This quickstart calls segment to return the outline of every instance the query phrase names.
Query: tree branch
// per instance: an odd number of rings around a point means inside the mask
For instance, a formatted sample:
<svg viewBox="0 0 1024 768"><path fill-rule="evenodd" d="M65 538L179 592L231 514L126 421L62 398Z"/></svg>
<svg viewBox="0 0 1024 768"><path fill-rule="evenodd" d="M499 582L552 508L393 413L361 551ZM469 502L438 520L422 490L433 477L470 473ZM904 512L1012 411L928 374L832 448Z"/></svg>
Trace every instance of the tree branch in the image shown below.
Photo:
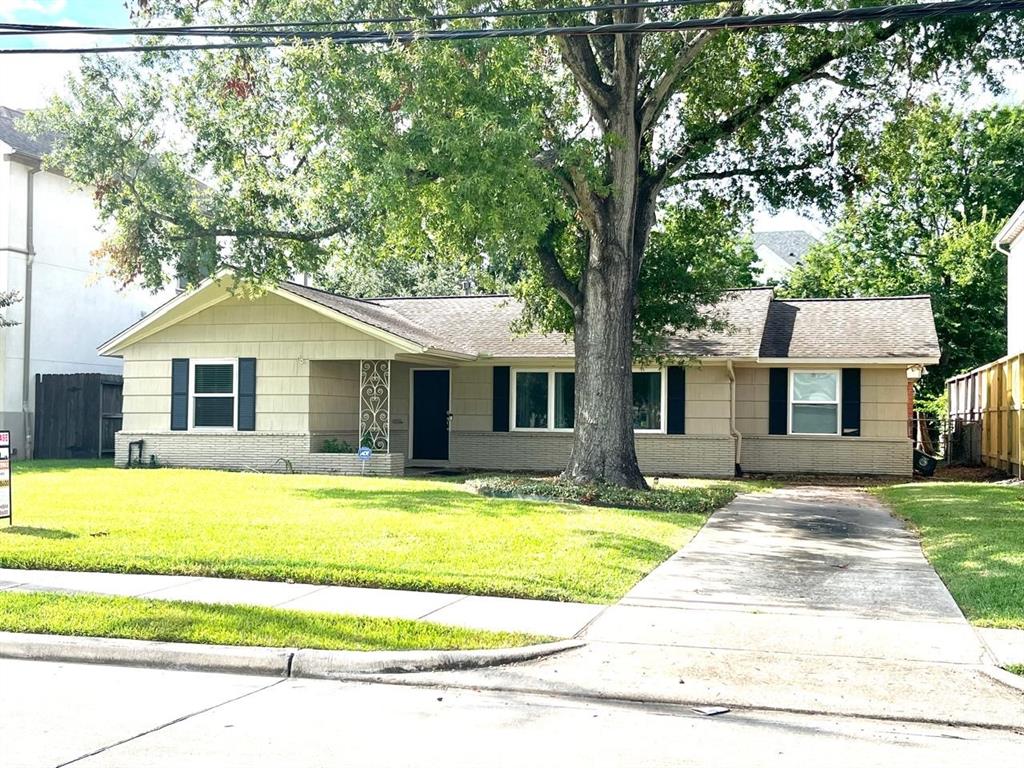
<svg viewBox="0 0 1024 768"><path fill-rule="evenodd" d="M675 59L662 73L655 83L651 86L643 100L641 111L641 131L644 132L653 126L667 107L672 97L676 92L683 77L706 47L714 38L724 30L705 30L697 33L679 53ZM719 16L737 16L741 14L743 5L742 0L735 0Z"/></svg>
<svg viewBox="0 0 1024 768"><path fill-rule="evenodd" d="M669 154L653 173L655 177L663 181L671 176L690 159L693 151L700 148L712 146L722 139L732 136L773 106L784 95L796 86L811 79L829 64L848 55L860 52L889 39L902 30L907 25L900 23L895 23L886 28L878 29L867 45L823 50L799 67L791 71L774 83L773 87L764 91L755 99L709 128Z"/></svg>
<svg viewBox="0 0 1024 768"><path fill-rule="evenodd" d="M664 181L660 187L664 188L696 181L721 180L738 177L748 177L752 178L789 173L812 168L818 165L817 159L808 158L803 161L766 167L742 167L723 169L712 171L703 171L672 176Z"/></svg>
<svg viewBox="0 0 1024 768"><path fill-rule="evenodd" d="M588 38L584 36L558 36L555 41L564 62L572 73L576 82L582 90L595 114L603 124L606 120L611 106L612 94L610 86L605 82Z"/></svg>
<svg viewBox="0 0 1024 768"><path fill-rule="evenodd" d="M565 225L553 220L549 224L537 245L536 251L541 268L546 280L567 303L574 311L581 304L582 296L579 287L569 279L557 257L557 240Z"/></svg>

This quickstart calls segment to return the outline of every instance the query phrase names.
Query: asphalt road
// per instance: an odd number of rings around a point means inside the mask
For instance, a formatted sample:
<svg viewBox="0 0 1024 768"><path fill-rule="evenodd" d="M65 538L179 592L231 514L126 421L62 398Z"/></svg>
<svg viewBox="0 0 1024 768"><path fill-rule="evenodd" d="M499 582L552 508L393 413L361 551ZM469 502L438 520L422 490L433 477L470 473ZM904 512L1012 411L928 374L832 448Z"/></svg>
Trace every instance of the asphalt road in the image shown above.
<svg viewBox="0 0 1024 768"><path fill-rule="evenodd" d="M739 711L707 717L680 706L645 705L559 696L364 683L294 680L114 667L0 660L0 768L36 768L55 766L194 767L435 766L458 767L543 766L821 766L926 765L930 767L1024 764L1024 734L1003 730L961 728L850 718Z"/></svg>

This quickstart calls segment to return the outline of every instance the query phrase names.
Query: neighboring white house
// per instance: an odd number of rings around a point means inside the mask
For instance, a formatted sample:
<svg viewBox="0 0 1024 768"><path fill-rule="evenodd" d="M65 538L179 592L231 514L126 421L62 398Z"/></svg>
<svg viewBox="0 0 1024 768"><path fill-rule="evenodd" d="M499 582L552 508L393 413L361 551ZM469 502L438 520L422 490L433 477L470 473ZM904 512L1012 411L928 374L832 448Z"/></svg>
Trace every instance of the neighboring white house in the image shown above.
<svg viewBox="0 0 1024 768"><path fill-rule="evenodd" d="M1024 203L1022 203L1006 223L997 236L995 243L998 248L1007 255L1007 355L1024 354Z"/></svg>
<svg viewBox="0 0 1024 768"><path fill-rule="evenodd" d="M16 457L30 457L34 406L34 382L36 373L121 373L121 360L97 356L96 346L126 325L133 323L175 294L172 288L157 295L141 289L120 290L90 256L102 239L90 189L77 188L61 174L41 169L41 158L49 151L50 141L44 137L37 140L18 130L16 123L24 113L0 105L0 291L17 290L23 299L5 312L6 318L19 324L0 331L0 428L10 430Z"/></svg>
<svg viewBox="0 0 1024 768"><path fill-rule="evenodd" d="M809 249L818 242L817 238L803 230L760 231L753 233L752 239L757 258L756 266L761 270L760 281L765 284L782 282L793 268L802 262Z"/></svg>

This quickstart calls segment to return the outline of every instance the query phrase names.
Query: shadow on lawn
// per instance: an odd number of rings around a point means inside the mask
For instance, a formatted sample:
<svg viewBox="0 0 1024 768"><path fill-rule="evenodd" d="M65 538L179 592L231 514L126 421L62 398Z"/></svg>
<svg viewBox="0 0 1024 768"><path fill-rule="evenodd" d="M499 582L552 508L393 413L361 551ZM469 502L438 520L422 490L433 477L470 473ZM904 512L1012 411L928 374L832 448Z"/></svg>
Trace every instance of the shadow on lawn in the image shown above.
<svg viewBox="0 0 1024 768"><path fill-rule="evenodd" d="M470 514L486 516L509 516L528 515L535 511L529 505L515 501L490 499L463 491L453 490L430 490L412 489L408 491L368 491L329 487L297 489L294 493L303 497L337 502L359 508L373 507L410 513L451 514ZM555 506L559 502L550 502Z"/></svg>
<svg viewBox="0 0 1024 768"><path fill-rule="evenodd" d="M13 526L0 529L0 534L13 535L19 535L45 539L67 539L78 538L77 534L65 530L44 528L28 526Z"/></svg>

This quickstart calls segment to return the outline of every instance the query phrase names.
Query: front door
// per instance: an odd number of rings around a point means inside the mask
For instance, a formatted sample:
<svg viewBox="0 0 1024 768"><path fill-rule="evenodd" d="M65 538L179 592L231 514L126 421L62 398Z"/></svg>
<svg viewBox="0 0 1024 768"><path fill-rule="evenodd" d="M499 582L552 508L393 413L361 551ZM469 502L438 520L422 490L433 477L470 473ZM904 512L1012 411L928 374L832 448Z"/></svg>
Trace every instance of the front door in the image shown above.
<svg viewBox="0 0 1024 768"><path fill-rule="evenodd" d="M448 460L449 455L448 432L448 422L450 370L413 370L412 459L429 460Z"/></svg>

